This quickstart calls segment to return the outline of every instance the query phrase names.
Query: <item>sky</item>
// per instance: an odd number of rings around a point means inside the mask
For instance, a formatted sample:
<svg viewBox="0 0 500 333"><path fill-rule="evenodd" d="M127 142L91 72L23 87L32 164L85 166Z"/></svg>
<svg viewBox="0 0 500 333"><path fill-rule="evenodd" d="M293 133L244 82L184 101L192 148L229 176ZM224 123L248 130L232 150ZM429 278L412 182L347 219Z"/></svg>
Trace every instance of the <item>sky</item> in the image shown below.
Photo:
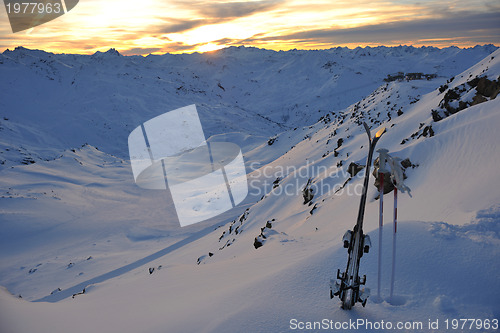
<svg viewBox="0 0 500 333"><path fill-rule="evenodd" d="M54 20L24 31L13 33L7 15L7 6L0 6L0 52L20 46L58 53L90 54L114 48L124 55L144 55L151 54L205 52L231 46L251 46L275 50L304 49L326 49L339 46L354 48L358 46L393 46L402 45L446 47L450 46L471 47L475 45L494 44L500 47L500 2L496 0L437 1L433 0L349 0L332 1L310 0L209 1L157 0L80 0L75 8ZM26 0L10 0L21 2Z"/></svg>

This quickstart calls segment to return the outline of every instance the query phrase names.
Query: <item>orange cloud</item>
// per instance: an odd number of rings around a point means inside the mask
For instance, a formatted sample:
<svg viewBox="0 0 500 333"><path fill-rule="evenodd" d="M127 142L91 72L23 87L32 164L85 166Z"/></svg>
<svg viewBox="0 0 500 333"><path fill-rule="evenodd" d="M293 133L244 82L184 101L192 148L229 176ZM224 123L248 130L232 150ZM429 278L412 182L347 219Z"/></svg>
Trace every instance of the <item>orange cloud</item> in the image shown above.
<svg viewBox="0 0 500 333"><path fill-rule="evenodd" d="M500 6L496 1L490 0L481 3L448 1L434 2L420 2L411 0L339 1L271 0L249 1L176 1L144 0L140 2L128 0L83 0L69 13L55 20L28 31L12 34L5 11L0 11L0 50L22 46L56 52L87 54L114 48L125 54L174 53L212 50L231 45L243 45L285 50L293 48L313 49L339 46L394 45L402 44L447 46L451 45L468 46L487 43L500 44Z"/></svg>

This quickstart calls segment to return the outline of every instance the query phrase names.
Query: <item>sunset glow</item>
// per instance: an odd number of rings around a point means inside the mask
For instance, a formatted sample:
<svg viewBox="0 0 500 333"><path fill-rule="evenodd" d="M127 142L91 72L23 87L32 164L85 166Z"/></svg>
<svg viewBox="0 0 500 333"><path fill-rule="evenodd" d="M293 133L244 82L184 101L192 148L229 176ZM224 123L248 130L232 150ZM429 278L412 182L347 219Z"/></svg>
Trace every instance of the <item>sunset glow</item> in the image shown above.
<svg viewBox="0 0 500 333"><path fill-rule="evenodd" d="M494 0L458 2L397 0L389 1L316 1L286 0L238 1L173 1L145 0L140 2L128 0L81 0L73 10L54 20L28 30L12 33L4 5L0 11L0 51L21 46L59 53L75 53L88 54L114 48L127 55L138 54L142 55L155 54L211 51L230 46L244 45L276 50L301 49L323 49L340 46L352 47L385 45L394 46L402 44L418 46L424 45L441 47L452 46L469 47L478 44L500 44L500 4Z"/></svg>

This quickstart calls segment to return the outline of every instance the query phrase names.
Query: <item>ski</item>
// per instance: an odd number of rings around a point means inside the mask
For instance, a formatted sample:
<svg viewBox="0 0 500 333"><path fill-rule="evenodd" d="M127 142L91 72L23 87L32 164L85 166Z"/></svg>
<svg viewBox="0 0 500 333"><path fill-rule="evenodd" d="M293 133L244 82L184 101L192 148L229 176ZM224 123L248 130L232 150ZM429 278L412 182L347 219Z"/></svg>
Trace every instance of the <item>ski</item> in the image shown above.
<svg viewBox="0 0 500 333"><path fill-rule="evenodd" d="M366 164L366 168L362 194L356 224L353 229L346 232L343 237L343 241L344 247L348 249L348 258L346 270L341 273L339 268L337 272L337 280L330 280L330 297L338 296L342 302L342 308L348 310L352 308L357 302L361 302L364 307L370 292L367 288L360 290L360 286L366 284L366 275L359 277L359 266L360 260L364 253L368 253L371 246L371 242L369 236L363 233L363 223L371 164L374 150L376 145L380 138L386 131L385 127L379 130L372 139L368 125L363 122L363 125L368 136L369 144L369 150Z"/></svg>

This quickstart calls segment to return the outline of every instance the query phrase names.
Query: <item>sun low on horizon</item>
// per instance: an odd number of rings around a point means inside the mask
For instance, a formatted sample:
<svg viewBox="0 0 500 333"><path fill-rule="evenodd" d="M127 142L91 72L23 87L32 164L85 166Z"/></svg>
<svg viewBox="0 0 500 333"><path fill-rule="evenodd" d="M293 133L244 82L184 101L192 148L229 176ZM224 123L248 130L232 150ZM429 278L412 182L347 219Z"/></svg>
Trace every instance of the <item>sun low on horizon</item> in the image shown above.
<svg viewBox="0 0 500 333"><path fill-rule="evenodd" d="M339 46L350 47L411 45L445 47L449 46L468 47L487 44L500 45L500 4L497 0L447 1L382 0L371 1L363 0L355 2L345 1L262 0L256 1L172 1L144 0L140 2L127 0L80 0L72 10L54 20L13 34L7 13L12 8L7 6L8 1L4 0L4 4L0 10L0 52L20 46L58 53L90 54L114 48L124 55L139 55L173 53L208 52L231 46L249 46L274 50L305 49L326 49Z"/></svg>

